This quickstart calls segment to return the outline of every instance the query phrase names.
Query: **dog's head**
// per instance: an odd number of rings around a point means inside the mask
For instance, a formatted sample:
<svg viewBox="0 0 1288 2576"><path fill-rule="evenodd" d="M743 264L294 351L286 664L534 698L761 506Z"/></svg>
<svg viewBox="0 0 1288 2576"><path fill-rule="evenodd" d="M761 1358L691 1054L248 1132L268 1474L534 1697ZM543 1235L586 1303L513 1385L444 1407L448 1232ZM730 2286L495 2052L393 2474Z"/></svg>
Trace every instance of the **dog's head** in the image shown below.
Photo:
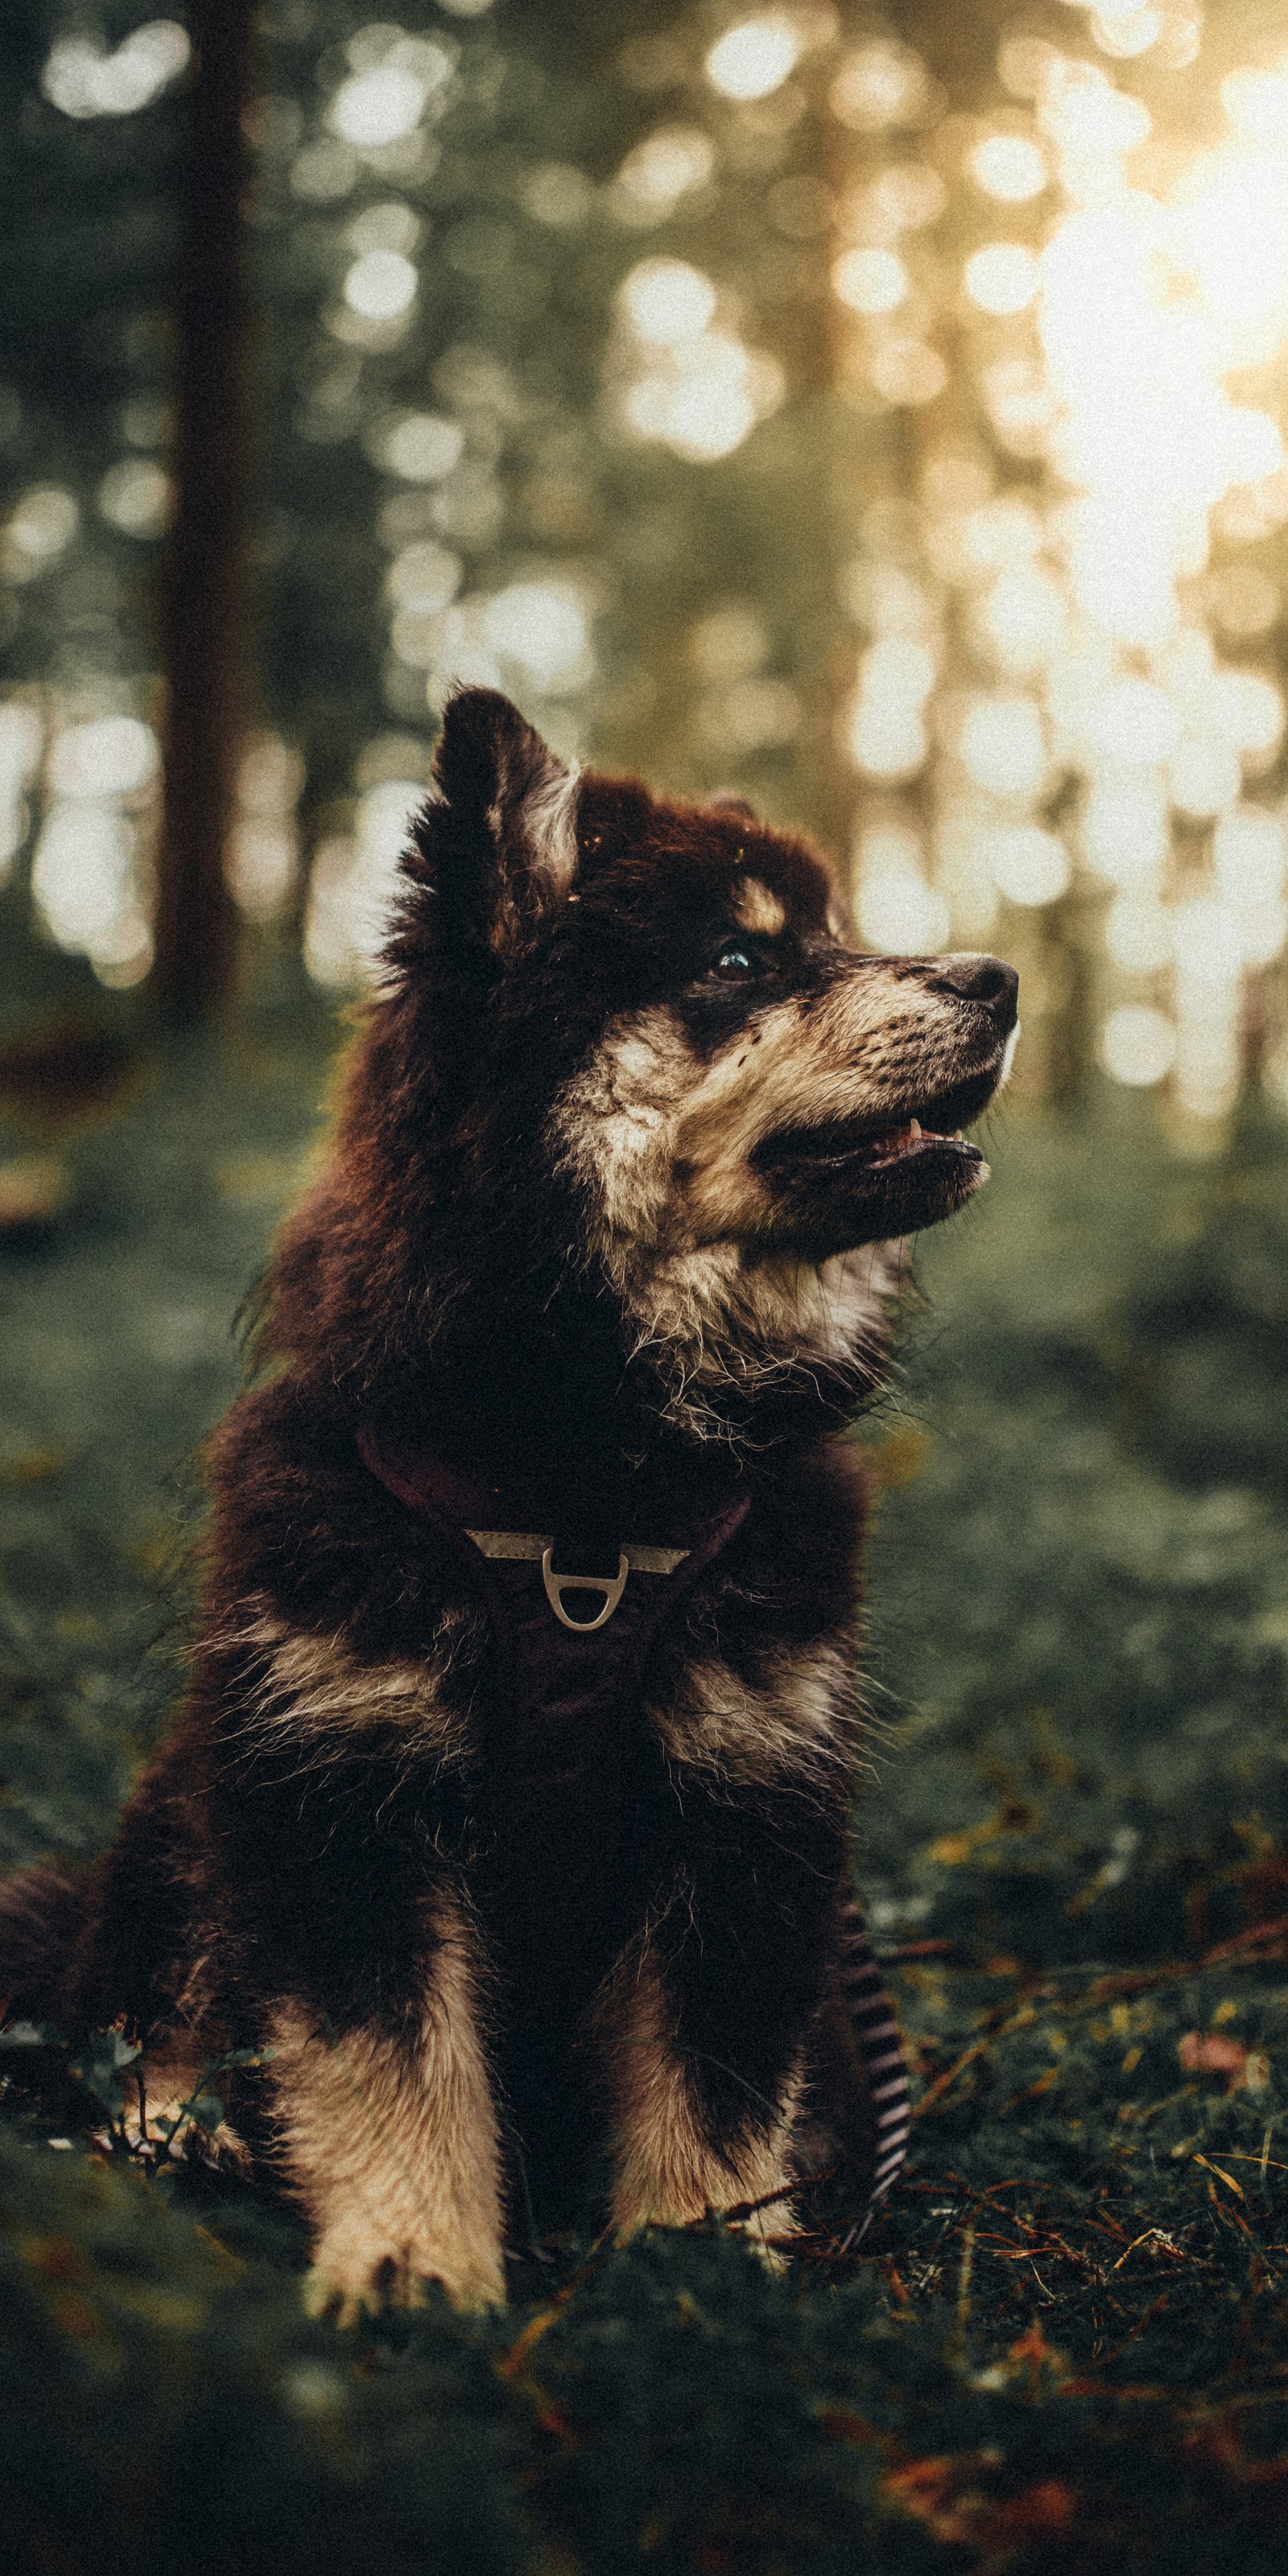
<svg viewBox="0 0 1288 2576"><path fill-rule="evenodd" d="M496 692L467 689L449 704L436 761L438 794L419 817L389 963L388 1021L403 1051L436 1055L432 1116L450 1150L456 1236L487 1202L476 1267L521 1251L534 1279L578 1278L618 1312L628 1357L656 1376L671 1420L718 1429L766 1387L811 1384L851 1401L879 1376L898 1240L960 1209L986 1170L964 1130L1002 1079L1015 1026L1016 976L994 957L874 957L854 949L827 868L803 842L768 830L736 799L699 806L661 801L637 783L575 773Z"/></svg>
<svg viewBox="0 0 1288 2576"><path fill-rule="evenodd" d="M625 1310L635 1345L703 1410L718 1383L872 1355L891 1276L880 1248L950 1215L972 1195L986 1169L963 1133L997 1088L1016 1024L1016 975L998 960L977 954L922 958L863 955L851 945L827 868L802 842L769 831L737 800L696 807L660 801L637 784L574 773L497 694L471 689L450 704L436 762L441 800L422 817L412 875L433 888L428 931L457 961L479 1012L460 1112L468 1128L493 1130L488 1169L506 1164L500 1119L571 1189L583 1258L598 1265ZM396 954L410 973L427 924L424 903L413 898Z"/></svg>

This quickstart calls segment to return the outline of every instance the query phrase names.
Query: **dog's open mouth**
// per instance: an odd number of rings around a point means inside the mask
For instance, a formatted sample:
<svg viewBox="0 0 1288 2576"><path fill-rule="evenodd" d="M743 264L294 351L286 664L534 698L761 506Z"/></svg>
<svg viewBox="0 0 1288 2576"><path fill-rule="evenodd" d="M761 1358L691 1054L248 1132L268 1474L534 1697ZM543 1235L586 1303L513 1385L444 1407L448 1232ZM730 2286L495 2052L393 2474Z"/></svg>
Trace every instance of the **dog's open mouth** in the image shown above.
<svg viewBox="0 0 1288 2576"><path fill-rule="evenodd" d="M965 1141L961 1131L983 1109L995 1088L995 1076L988 1074L975 1077L901 1115L880 1114L860 1119L780 1128L761 1140L752 1151L752 1163L765 1171L808 1163L818 1167L862 1164L872 1171L889 1167L909 1156L921 1156L947 1146L976 1163L981 1160L977 1148Z"/></svg>
<svg viewBox="0 0 1288 2576"><path fill-rule="evenodd" d="M890 1110L858 1119L783 1127L760 1139L749 1158L774 1191L781 1228L804 1243L848 1244L933 1225L960 1206L988 1173L983 1157L961 1131L983 1110L997 1085L995 1069L892 1114Z"/></svg>

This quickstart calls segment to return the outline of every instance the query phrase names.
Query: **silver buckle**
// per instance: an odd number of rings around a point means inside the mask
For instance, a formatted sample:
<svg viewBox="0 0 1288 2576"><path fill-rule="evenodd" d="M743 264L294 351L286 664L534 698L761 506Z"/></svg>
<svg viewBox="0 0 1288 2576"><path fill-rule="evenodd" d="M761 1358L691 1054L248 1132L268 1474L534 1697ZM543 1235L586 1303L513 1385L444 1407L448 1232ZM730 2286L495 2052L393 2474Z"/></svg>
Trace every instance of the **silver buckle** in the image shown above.
<svg viewBox="0 0 1288 2576"><path fill-rule="evenodd" d="M618 1572L614 1578L556 1574L552 1568L553 1540L534 1533L468 1530L466 1534L486 1558L539 1562L547 1598L559 1622L574 1633L592 1633L607 1623L620 1603L629 1571L670 1575L682 1563L689 1551L631 1543L620 1551ZM595 1589L605 1594L604 1608L590 1621L572 1619L561 1605L564 1590Z"/></svg>
<svg viewBox="0 0 1288 2576"><path fill-rule="evenodd" d="M588 1634L602 1627L613 1615L622 1597L630 1567L626 1551L620 1552L618 1572L614 1578L584 1576L580 1574L558 1575L552 1571L553 1545L546 1545L541 1556L542 1579L548 1600L556 1616L565 1627L575 1633ZM592 1619L587 1621L571 1618L563 1607L562 1596L564 1590L599 1589L606 1595L603 1609Z"/></svg>

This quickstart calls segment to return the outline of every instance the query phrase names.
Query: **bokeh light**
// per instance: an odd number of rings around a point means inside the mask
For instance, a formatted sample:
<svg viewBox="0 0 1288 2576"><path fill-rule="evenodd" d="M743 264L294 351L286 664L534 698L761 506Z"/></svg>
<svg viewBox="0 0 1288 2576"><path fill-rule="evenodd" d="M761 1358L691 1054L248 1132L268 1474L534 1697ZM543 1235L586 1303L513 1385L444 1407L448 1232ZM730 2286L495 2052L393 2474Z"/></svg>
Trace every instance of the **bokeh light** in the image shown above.
<svg viewBox="0 0 1288 2576"><path fill-rule="evenodd" d="M1041 193L1047 185L1048 175L1045 158L1038 144L1030 138L1016 133L996 133L983 138L973 149L969 161L970 174L982 191L1004 203L1022 203Z"/></svg>
<svg viewBox="0 0 1288 2576"><path fill-rule="evenodd" d="M1161 1082L1172 1069L1177 1053L1176 1031L1171 1021L1158 1009L1144 1005L1123 1004L1108 1014L1100 1032L1099 1055L1105 1070L1116 1080L1127 1085L1149 1087Z"/></svg>
<svg viewBox="0 0 1288 2576"><path fill-rule="evenodd" d="M235 816L226 853L226 870L229 886L242 912L252 921L269 922L281 914L292 896L298 872L299 850L296 808L304 782L304 764L298 752L277 735L263 733L250 739L239 766Z"/></svg>
<svg viewBox="0 0 1288 2576"><path fill-rule="evenodd" d="M1052 903L1067 890L1072 873L1068 848L1059 836L1032 823L998 828L989 835L988 850L992 872L999 891L1011 901L1026 907Z"/></svg>
<svg viewBox="0 0 1288 2576"><path fill-rule="evenodd" d="M377 247L364 253L348 269L343 285L344 300L359 316L372 321L391 321L404 314L417 293L418 277L414 264L400 251Z"/></svg>
<svg viewBox="0 0 1288 2576"><path fill-rule="evenodd" d="M384 432L379 445L379 458L386 468L411 483L428 483L442 480L460 460L464 445L464 433L459 423L435 414L409 413Z"/></svg>
<svg viewBox="0 0 1288 2576"><path fill-rule="evenodd" d="M584 686L591 670L590 632L584 603L574 585L547 580L517 582L500 591L488 603L482 620L487 641L501 662L517 663L532 686L545 693L562 695Z"/></svg>
<svg viewBox="0 0 1288 2576"><path fill-rule="evenodd" d="M711 328L720 301L712 279L687 262L660 257L638 262L626 276L617 299L628 337L623 353L621 415L632 434L661 442L689 463L712 463L734 453L757 423L782 401L784 373L772 357L748 349L730 330Z"/></svg>
<svg viewBox="0 0 1288 2576"><path fill-rule="evenodd" d="M70 35L55 42L44 67L41 86L54 106L75 119L130 115L145 107L185 70L191 55L190 39L183 27L173 20L154 20L135 29L113 50L108 50L99 37Z"/></svg>
<svg viewBox="0 0 1288 2576"><path fill-rule="evenodd" d="M925 108L929 89L927 69L919 54L895 40L877 37L860 45L845 59L830 85L829 102L834 114L842 124L861 134L878 134L887 129L915 126Z"/></svg>
<svg viewBox="0 0 1288 2576"><path fill-rule="evenodd" d="M622 164L616 183L620 197L639 220L653 223L670 213L685 195L701 187L711 178L716 162L716 150L709 136L694 127L673 126L660 128L632 149Z"/></svg>
<svg viewBox="0 0 1288 2576"><path fill-rule="evenodd" d="M392 62L355 75L342 84L331 103L328 120L342 139L361 148L387 144L413 130L423 113L427 94L425 81L409 68Z"/></svg>
<svg viewBox="0 0 1288 2576"><path fill-rule="evenodd" d="M56 714L46 753L47 791L32 860L32 897L47 934L61 947L86 954L103 981L124 986L139 981L152 961L150 847L155 827L160 776L160 744L152 727L137 716L119 712L61 722Z"/></svg>
<svg viewBox="0 0 1288 2576"><path fill-rule="evenodd" d="M999 797L1032 799L1039 793L1048 769L1047 749L1040 713L1033 701L1025 696L978 697L965 712L958 743L960 759L976 785Z"/></svg>
<svg viewBox="0 0 1288 2576"><path fill-rule="evenodd" d="M909 294L910 279L903 262L893 251L881 248L860 248L844 253L836 262L832 272L833 285L840 300L854 311L869 314L880 314L895 310Z"/></svg>
<svg viewBox="0 0 1288 2576"><path fill-rule="evenodd" d="M44 746L45 726L41 709L33 702L15 698L0 702L0 884L8 876L30 828L29 788L36 774Z"/></svg>
<svg viewBox="0 0 1288 2576"><path fill-rule="evenodd" d="M791 15L784 10L749 19L732 26L715 42L706 55L706 74L713 87L727 98L743 101L760 100L778 89L792 71L800 54L800 37Z"/></svg>
<svg viewBox="0 0 1288 2576"><path fill-rule="evenodd" d="M139 539L150 539L162 535L170 519L172 500L172 482L164 468L150 460L127 457L109 469L98 487L97 503L102 516L124 532Z"/></svg>
<svg viewBox="0 0 1288 2576"><path fill-rule="evenodd" d="M997 242L983 246L971 255L964 266L964 283L970 299L988 314L1009 315L1021 312L1036 297L1040 279L1039 264L1033 252L1021 244Z"/></svg>
<svg viewBox="0 0 1288 2576"><path fill-rule="evenodd" d="M949 907L942 894L927 879L925 854L920 835L908 824L888 823L867 830L860 837L856 851L856 917L861 934L871 947L890 953L929 954L947 943L950 923Z"/></svg>
<svg viewBox="0 0 1288 2576"><path fill-rule="evenodd" d="M65 552L77 532L81 513L73 494L58 486L40 484L23 493L0 529L0 571L10 584L20 584L38 577Z"/></svg>
<svg viewBox="0 0 1288 2576"><path fill-rule="evenodd" d="M643 341L668 348L700 339L713 317L717 300L716 290L710 279L686 262L669 259L651 259L640 263L629 273L622 290L622 303L636 332Z"/></svg>

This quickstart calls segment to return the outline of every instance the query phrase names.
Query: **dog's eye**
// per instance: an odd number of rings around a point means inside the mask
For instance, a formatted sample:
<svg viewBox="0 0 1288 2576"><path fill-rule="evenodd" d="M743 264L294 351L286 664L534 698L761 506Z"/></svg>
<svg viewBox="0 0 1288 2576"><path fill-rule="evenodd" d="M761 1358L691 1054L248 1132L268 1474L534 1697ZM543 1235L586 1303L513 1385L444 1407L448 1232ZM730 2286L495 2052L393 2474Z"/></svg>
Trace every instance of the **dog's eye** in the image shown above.
<svg viewBox="0 0 1288 2576"><path fill-rule="evenodd" d="M724 981L742 981L762 975L768 971L767 960L756 942L740 939L725 941L716 957L710 971Z"/></svg>

